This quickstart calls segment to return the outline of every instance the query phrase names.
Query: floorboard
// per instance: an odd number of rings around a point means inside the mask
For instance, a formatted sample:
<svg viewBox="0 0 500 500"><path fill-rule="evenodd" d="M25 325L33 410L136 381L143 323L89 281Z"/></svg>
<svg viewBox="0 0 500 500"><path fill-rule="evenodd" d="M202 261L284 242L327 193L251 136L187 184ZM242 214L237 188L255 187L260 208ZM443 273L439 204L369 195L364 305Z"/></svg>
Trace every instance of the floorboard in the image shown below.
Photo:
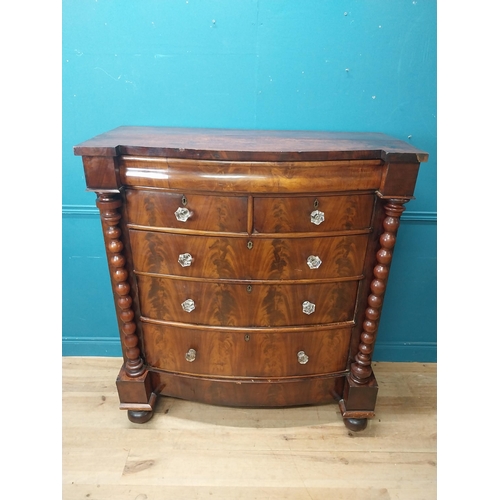
<svg viewBox="0 0 500 500"><path fill-rule="evenodd" d="M352 433L344 426L337 405L327 405L277 409L225 408L162 397L156 405L154 417L144 425L131 424L125 411L119 411L115 380L122 361L118 358L62 357L63 428L62 433L62 488L64 500L161 500L165 499L188 500L204 499L239 500L289 499L294 500L374 500L378 499L431 500L436 499L436 364L406 363L375 363L374 368L379 385L376 416L362 433Z"/></svg>

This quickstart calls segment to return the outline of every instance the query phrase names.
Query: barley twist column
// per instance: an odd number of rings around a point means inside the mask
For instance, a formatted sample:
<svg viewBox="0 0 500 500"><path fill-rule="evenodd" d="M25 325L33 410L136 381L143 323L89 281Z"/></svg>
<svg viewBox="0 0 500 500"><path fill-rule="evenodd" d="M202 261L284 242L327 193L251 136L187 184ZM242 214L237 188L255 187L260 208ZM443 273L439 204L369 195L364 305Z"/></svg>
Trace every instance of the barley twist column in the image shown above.
<svg viewBox="0 0 500 500"><path fill-rule="evenodd" d="M123 248L123 243L120 238L122 233L119 224L121 217L120 209L122 202L119 194L99 193L96 204L99 209L103 227L104 238L108 257L108 262L116 305L119 310L119 326L122 343L125 348L125 373L131 377L137 377L143 374L145 369L138 345L139 340L136 334L136 325L132 308L132 299L130 295L130 285L128 281L128 273L125 267L126 259L122 252Z"/></svg>
<svg viewBox="0 0 500 500"><path fill-rule="evenodd" d="M351 366L350 378L358 384L366 384L372 374L372 355L380 318L380 311L383 303L392 255L392 250L395 244L401 216L405 209L403 205L410 199L389 199L385 206L386 217L383 222L384 232L379 239L381 247L376 254L377 263L373 271L374 278L370 285L371 293L368 298L368 305L365 314L358 352Z"/></svg>

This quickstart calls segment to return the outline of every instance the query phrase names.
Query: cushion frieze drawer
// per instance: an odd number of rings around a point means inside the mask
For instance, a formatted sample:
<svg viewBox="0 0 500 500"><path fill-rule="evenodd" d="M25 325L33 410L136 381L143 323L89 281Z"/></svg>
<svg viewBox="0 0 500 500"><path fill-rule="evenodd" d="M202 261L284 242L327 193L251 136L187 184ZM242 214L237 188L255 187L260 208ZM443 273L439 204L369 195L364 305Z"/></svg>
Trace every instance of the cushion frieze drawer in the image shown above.
<svg viewBox="0 0 500 500"><path fill-rule="evenodd" d="M350 328L344 328L315 331L306 330L280 333L274 331L270 333L263 331L240 332L182 328L144 323L143 330L145 351L149 364L155 368L169 371L209 376L228 377L283 377L330 373L345 370L347 360L347 351L350 335Z"/></svg>
<svg viewBox="0 0 500 500"><path fill-rule="evenodd" d="M157 227L224 232L246 232L247 224L247 207L248 201L247 197L203 195L186 193L182 194L162 191L144 190L128 190L125 194L128 218L128 224L135 225Z"/></svg>
<svg viewBox="0 0 500 500"><path fill-rule="evenodd" d="M287 161L206 161L168 158L122 157L119 169L119 177L124 186L133 187L153 187L162 189L183 190L187 188L197 191L212 192L295 193L299 192L324 191L326 186L338 191L357 190L374 190L379 186L383 173L382 162L378 159L364 160L291 162ZM355 175L344 175L347 169L355 170Z"/></svg>
<svg viewBox="0 0 500 500"><path fill-rule="evenodd" d="M138 276L140 304L143 316L157 320L224 326L254 327L319 324L352 321L354 314L354 306L358 285L358 281L346 281L318 284L252 284L220 283L179 280L146 276Z"/></svg>
<svg viewBox="0 0 500 500"><path fill-rule="evenodd" d="M258 233L316 232L338 231L370 228L374 201L374 194L353 194L347 195L298 197L254 197L254 230Z"/></svg>
<svg viewBox="0 0 500 500"><path fill-rule="evenodd" d="M209 237L131 230L130 239L134 260L134 267L137 272L142 272L189 277L224 279L292 279L296 280L356 277L361 275L368 238L368 234L315 238L250 238L228 237ZM187 261L183 258L189 254Z"/></svg>

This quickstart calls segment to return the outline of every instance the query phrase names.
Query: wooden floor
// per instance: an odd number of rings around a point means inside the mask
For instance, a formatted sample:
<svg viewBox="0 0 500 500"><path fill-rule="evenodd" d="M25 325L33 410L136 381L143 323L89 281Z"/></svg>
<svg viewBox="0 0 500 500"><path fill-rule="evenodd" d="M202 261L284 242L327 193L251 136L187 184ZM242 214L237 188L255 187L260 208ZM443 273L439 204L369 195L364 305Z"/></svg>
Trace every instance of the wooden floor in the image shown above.
<svg viewBox="0 0 500 500"><path fill-rule="evenodd" d="M122 360L118 358L63 357L63 411L62 488L64 500L194 500L198 499L249 500L279 499L300 500L375 500L380 499L427 500L436 499L436 365L412 363L376 363L374 369L379 385L376 415L364 432L352 433L343 424L337 405L330 405L281 409L239 409L218 407L161 397L156 405L154 417L147 424L137 425L129 422L126 412L119 410L115 381Z"/></svg>

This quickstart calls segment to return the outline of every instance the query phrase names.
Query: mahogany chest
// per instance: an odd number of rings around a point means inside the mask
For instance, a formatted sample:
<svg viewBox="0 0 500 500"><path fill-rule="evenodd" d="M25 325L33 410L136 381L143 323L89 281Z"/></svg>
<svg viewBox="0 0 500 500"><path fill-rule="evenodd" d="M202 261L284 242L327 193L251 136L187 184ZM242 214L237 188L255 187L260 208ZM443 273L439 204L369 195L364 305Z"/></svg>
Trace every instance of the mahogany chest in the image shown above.
<svg viewBox="0 0 500 500"><path fill-rule="evenodd" d="M378 388L371 363L400 217L413 194L419 166L429 155L406 143L379 133L353 133L195 129L156 127L120 127L75 146L74 154L82 156L87 188L97 193L124 360L116 382L121 406L132 422L141 423L151 419L157 397L163 395L220 405L269 407L338 402L346 427L361 431L374 413Z"/></svg>

